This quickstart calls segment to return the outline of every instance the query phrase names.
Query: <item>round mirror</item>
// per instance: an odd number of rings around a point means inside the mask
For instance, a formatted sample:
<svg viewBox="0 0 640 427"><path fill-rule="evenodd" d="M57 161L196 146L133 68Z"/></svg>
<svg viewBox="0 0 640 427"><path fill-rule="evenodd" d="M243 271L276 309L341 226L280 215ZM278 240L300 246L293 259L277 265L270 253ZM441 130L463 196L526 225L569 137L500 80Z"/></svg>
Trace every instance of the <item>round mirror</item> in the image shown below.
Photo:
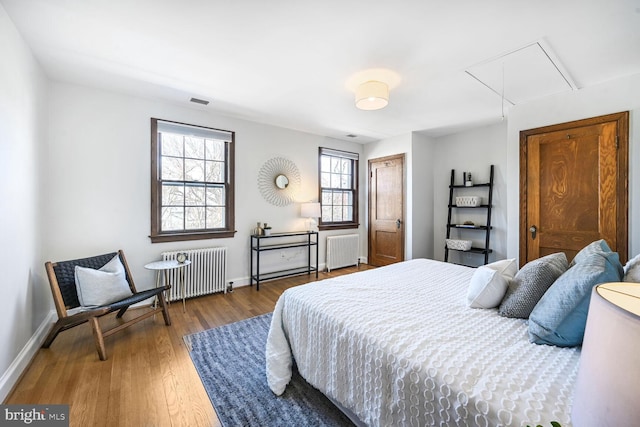
<svg viewBox="0 0 640 427"><path fill-rule="evenodd" d="M280 189L284 189L289 185L289 181L287 177L285 175L281 174L275 177L275 185Z"/></svg>

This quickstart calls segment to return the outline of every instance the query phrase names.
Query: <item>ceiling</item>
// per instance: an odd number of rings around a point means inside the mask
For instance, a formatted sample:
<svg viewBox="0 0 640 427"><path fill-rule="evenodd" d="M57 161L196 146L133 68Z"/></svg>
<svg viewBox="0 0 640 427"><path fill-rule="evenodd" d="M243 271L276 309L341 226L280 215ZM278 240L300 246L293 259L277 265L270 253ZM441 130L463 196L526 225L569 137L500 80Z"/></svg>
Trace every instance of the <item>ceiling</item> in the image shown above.
<svg viewBox="0 0 640 427"><path fill-rule="evenodd" d="M417 0L392 1L354 0L235 0L0 0L49 78L159 99L231 116L362 143L417 131L436 136L499 121L511 106L556 92L575 90L640 72L640 0L459 0L453 1ZM389 105L378 111L361 111L354 107L354 84L371 75L393 80ZM188 102L193 97L211 101L208 107Z"/></svg>

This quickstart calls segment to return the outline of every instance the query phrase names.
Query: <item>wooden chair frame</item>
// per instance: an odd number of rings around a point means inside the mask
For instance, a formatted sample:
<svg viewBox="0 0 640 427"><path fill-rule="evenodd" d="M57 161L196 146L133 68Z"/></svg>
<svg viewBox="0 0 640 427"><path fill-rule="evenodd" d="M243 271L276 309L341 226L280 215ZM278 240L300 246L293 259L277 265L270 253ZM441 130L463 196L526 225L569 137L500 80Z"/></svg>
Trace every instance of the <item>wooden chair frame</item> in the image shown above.
<svg viewBox="0 0 640 427"><path fill-rule="evenodd" d="M63 331L86 322L90 324L96 347L100 360L106 360L107 356L104 342L105 338L155 314L162 313L166 325L170 326L171 322L168 310L168 306L164 298L164 291L170 289L170 285L138 292L133 281L123 250L118 250L117 252L86 258L68 261L54 262L46 262L45 267L49 281L58 317L56 322L43 343L43 348L49 348L52 343L59 333ZM118 255L124 267L128 283L133 295L105 306L92 308L69 315L67 311L80 306L77 296L73 274L76 265L98 269L117 255ZM118 311L116 318L120 319L131 305L157 296L158 304L150 310L128 320L111 329L103 330L99 322L99 318L113 312Z"/></svg>

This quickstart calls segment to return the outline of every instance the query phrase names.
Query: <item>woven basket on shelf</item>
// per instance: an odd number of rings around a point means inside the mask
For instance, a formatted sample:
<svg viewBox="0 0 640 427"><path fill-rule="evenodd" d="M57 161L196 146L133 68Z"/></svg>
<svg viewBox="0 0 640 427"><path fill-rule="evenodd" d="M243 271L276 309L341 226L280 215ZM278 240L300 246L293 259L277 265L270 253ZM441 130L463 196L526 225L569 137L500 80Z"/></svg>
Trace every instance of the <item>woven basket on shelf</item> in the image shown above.
<svg viewBox="0 0 640 427"><path fill-rule="evenodd" d="M450 239L446 239L446 245L448 249L458 250L462 251L466 251L470 250L472 245L472 241L468 240Z"/></svg>
<svg viewBox="0 0 640 427"><path fill-rule="evenodd" d="M455 198L456 202L456 205L462 207L476 207L480 205L480 197L476 196L460 196Z"/></svg>

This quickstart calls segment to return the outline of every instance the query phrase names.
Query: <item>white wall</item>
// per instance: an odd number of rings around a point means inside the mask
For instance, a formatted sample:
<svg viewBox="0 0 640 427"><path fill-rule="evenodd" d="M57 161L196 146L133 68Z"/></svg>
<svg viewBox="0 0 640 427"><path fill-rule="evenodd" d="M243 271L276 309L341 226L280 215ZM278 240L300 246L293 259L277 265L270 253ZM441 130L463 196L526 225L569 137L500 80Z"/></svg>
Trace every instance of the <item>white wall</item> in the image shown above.
<svg viewBox="0 0 640 427"><path fill-rule="evenodd" d="M294 162L302 175L298 202L317 200L318 146L326 146L361 153L362 145L212 114L203 108L191 108L64 83L55 83L51 85L49 170L47 174L48 190L45 200L49 230L46 235L45 257L58 260L93 255L120 248L124 249L138 287L147 288L153 285L153 273L142 268L145 263L158 259L162 251L214 246L229 247L228 278L236 285L247 283L249 274L249 236L257 221L270 223L274 232L304 229L306 225L300 214L299 202L282 208L274 206L265 201L259 192L257 184L258 173L263 163L272 157L284 157ZM150 228L150 117L207 126L236 132L236 234L234 238L151 244L149 237ZM321 232L320 265L325 264L324 237L327 233ZM305 256L301 250L287 253L287 258ZM341 230L340 234L350 232L354 230Z"/></svg>
<svg viewBox="0 0 640 427"><path fill-rule="evenodd" d="M2 401L25 365L17 366L13 362L30 340L37 328L49 313L50 291L43 284L44 269L40 252L40 236L44 232L39 223L39 195L42 184L41 165L46 127L47 81L40 68L3 8L0 5L0 51L3 57L0 69L0 198L2 205L0 212L0 260L2 307L0 314L0 400ZM31 355L37 349L37 345L30 347Z"/></svg>
<svg viewBox="0 0 640 427"><path fill-rule="evenodd" d="M640 252L640 229L637 220L640 214L640 74L634 75L576 91L566 92L513 107L509 113L507 139L507 167L505 174L507 182L512 183L507 189L508 210L507 215L507 229L508 239L507 253L509 257L519 257L519 131L624 111L630 111L629 146L629 258Z"/></svg>
<svg viewBox="0 0 640 427"><path fill-rule="evenodd" d="M412 137L411 157L413 160L411 180L412 210L412 258L434 258L434 212L438 207L434 205L434 176L433 172L435 151L433 139L424 135L413 132Z"/></svg>
<svg viewBox="0 0 640 427"><path fill-rule="evenodd" d="M489 182L490 164L494 164L494 181L492 217L492 228L490 238L490 246L493 251L489 258L490 262L494 260L506 258L507 252L507 179L506 135L507 125L504 121L497 124L438 138L435 142L433 167L434 195L433 199L434 211L434 259L444 260L444 244L445 240L451 170L455 170L457 184L462 184L462 172L471 172L474 182ZM467 253L450 252L450 261L459 262L469 265L480 265L484 261L482 255ZM486 212L483 208L477 212L467 210L457 213L461 221L469 219L479 224L486 224ZM484 233L479 231L461 230L457 234L460 238L473 240L479 246L484 246ZM486 203L487 190L477 188L464 194L482 196Z"/></svg>

